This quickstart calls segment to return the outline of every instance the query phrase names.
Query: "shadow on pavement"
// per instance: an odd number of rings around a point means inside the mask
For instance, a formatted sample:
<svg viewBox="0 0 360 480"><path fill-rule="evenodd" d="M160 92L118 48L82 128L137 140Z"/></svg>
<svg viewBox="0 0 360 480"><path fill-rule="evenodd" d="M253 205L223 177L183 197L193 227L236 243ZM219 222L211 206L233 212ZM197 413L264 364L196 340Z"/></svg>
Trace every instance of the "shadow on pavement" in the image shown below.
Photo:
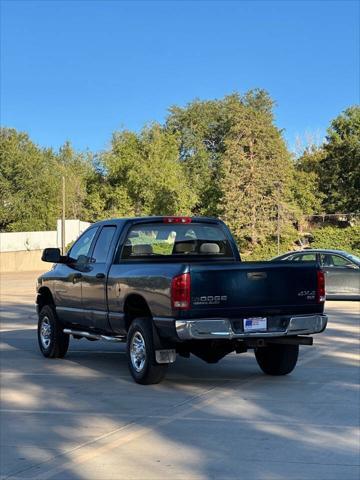
<svg viewBox="0 0 360 480"><path fill-rule="evenodd" d="M72 340L67 357L62 360L49 360L42 357L37 348L36 330L23 329L2 332L1 379L1 443L2 447L1 474L24 478L73 480L101 478L105 479L220 478L308 479L359 478L359 441L357 435L359 420L359 385L357 324L353 317L342 317L341 307L332 309L328 329L313 348L304 346L299 364L291 376L272 378L261 374L251 353L239 356L231 355L216 365L208 365L196 359L180 359L169 370L167 379L159 385L141 386L134 383L128 373L123 345ZM20 322L31 307L7 304L4 311L18 315ZM335 350L332 338L339 338Z"/></svg>

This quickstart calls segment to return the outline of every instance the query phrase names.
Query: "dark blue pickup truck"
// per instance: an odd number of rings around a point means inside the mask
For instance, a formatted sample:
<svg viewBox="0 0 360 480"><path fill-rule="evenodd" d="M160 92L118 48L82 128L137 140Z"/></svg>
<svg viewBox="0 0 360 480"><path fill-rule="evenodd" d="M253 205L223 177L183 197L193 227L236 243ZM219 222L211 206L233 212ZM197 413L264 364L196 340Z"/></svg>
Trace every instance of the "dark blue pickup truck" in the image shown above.
<svg viewBox="0 0 360 480"><path fill-rule="evenodd" d="M40 277L37 284L38 334L39 345L44 357L64 357L69 347L69 338L126 342L129 369L135 381L144 384L156 383L162 380L169 364L175 361L177 354L187 357L193 354L210 363L215 363L231 352L241 353L253 348L258 365L268 375L282 375L292 372L297 362L299 345L312 345L312 339L309 335L321 332L326 328L327 318L323 313L325 297L324 275L317 263L279 262L241 262L239 251L226 225L218 219L201 217L147 217L104 221L93 224L75 242L66 256L61 256L59 249L45 249L42 259L55 264L51 270Z"/></svg>

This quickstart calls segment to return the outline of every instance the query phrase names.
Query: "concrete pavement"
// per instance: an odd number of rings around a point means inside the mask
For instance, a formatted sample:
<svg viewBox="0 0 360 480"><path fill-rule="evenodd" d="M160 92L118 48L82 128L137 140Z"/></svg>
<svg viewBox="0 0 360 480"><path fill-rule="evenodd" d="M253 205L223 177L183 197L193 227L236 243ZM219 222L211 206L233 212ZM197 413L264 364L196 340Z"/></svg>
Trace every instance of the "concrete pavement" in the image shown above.
<svg viewBox="0 0 360 480"><path fill-rule="evenodd" d="M123 345L72 340L67 357L62 360L49 360L42 357L37 347L34 302L36 273L4 274L1 280L1 392L0 429L1 445L0 474L2 479L70 480L115 479L157 480L164 479L337 479L350 480L360 478L359 407L359 344L360 322L359 302L328 302L326 308L330 318L327 332L316 337L314 347L302 347L300 361L290 376L274 378L265 376L260 372L252 353L228 356L217 365L207 365L194 357L189 360L179 358L163 383L153 386L141 386L134 383L127 370Z"/></svg>

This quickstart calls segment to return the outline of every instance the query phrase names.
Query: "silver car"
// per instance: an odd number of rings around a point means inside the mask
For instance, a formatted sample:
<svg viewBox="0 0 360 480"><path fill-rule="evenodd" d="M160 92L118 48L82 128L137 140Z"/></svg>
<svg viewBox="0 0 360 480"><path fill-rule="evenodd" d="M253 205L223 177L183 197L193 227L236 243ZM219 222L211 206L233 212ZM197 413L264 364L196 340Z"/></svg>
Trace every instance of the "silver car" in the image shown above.
<svg viewBox="0 0 360 480"><path fill-rule="evenodd" d="M326 273L326 298L331 299L349 299L360 300L360 258L347 252L340 250L316 249L305 249L303 250L289 252L271 259L271 261L294 261L298 262L315 261L319 262L322 268Z"/></svg>

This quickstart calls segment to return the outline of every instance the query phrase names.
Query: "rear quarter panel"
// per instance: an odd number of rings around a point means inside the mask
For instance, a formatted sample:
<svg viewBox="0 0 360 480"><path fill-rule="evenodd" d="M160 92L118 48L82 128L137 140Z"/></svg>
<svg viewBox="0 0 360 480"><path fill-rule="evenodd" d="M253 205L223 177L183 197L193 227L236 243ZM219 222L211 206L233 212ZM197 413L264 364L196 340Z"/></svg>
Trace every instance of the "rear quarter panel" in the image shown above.
<svg viewBox="0 0 360 480"><path fill-rule="evenodd" d="M121 327L120 323L116 319L116 313L124 311L124 307L127 297L132 294L136 294L142 296L146 301L153 316L170 316L172 312L171 304L170 291L171 281L173 277L188 270L186 265L179 263L155 263L135 262L131 262L112 265L109 271L107 291L108 299L108 306L111 326L114 331L118 331Z"/></svg>

